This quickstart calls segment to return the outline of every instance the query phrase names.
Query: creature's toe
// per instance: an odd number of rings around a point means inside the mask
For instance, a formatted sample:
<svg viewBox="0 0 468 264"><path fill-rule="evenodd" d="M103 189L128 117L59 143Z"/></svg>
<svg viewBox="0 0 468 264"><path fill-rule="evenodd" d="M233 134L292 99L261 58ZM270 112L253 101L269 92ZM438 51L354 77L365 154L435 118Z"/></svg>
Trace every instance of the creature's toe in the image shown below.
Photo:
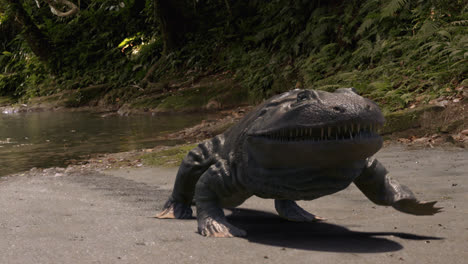
<svg viewBox="0 0 468 264"><path fill-rule="evenodd" d="M435 207L436 202L438 201L425 202L427 201L419 201L415 199L404 199L394 203L392 206L396 209L402 212L411 214L416 215L433 215L437 213L442 212L443 207Z"/></svg>
<svg viewBox="0 0 468 264"><path fill-rule="evenodd" d="M312 222L325 221L326 219L315 215L308 212L303 209L299 206L293 201L289 200L275 200L275 207L280 217L281 217L290 221L301 222Z"/></svg>
<svg viewBox="0 0 468 264"><path fill-rule="evenodd" d="M309 213L305 211L295 211L297 212L293 212L287 215L279 215L282 217L290 221L301 222L316 222L325 221L326 219L327 218L320 217L313 214Z"/></svg>
<svg viewBox="0 0 468 264"><path fill-rule="evenodd" d="M200 221L199 224L198 230L201 235L209 237L243 237L247 235L245 231L230 224L225 221L218 221L210 217Z"/></svg>
<svg viewBox="0 0 468 264"><path fill-rule="evenodd" d="M164 219L189 219L193 218L192 215L192 210L190 206L191 205L186 205L181 203L170 201L168 201L161 212L155 215L155 218Z"/></svg>

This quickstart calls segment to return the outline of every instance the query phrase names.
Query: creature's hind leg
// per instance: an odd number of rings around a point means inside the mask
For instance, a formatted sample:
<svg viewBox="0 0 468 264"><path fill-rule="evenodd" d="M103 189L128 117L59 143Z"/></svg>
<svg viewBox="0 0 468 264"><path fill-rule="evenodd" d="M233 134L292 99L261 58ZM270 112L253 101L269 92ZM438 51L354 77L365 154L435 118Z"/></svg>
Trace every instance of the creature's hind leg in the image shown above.
<svg viewBox="0 0 468 264"><path fill-rule="evenodd" d="M275 200L275 208L278 213L280 217L284 218L290 221L303 222L311 222L322 221L326 219L314 215L306 211L299 206L295 201L289 200Z"/></svg>
<svg viewBox="0 0 468 264"><path fill-rule="evenodd" d="M223 139L219 136L211 140L200 144L189 152L182 162L179 168L172 193L168 200L165 204L162 211L156 215L156 218L172 218L183 219L192 218L192 212L191 205L195 190L195 186L202 174L216 161L214 152L216 152L223 143Z"/></svg>

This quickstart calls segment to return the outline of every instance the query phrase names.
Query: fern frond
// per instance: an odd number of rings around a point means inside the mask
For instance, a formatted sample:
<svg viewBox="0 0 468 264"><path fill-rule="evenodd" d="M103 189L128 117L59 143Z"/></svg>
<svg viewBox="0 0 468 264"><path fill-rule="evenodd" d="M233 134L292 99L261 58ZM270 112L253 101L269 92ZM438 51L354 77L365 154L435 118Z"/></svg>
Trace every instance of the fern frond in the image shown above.
<svg viewBox="0 0 468 264"><path fill-rule="evenodd" d="M423 24L417 34L420 38L424 39L434 34L439 28L438 24L437 23L433 21L428 19Z"/></svg>
<svg viewBox="0 0 468 264"><path fill-rule="evenodd" d="M452 35L447 31L445 30L441 30L437 32L438 34L450 40L452 39Z"/></svg>
<svg viewBox="0 0 468 264"><path fill-rule="evenodd" d="M381 14L381 18L389 17L399 10L405 5L407 4L408 0L392 0L382 9Z"/></svg>
<svg viewBox="0 0 468 264"><path fill-rule="evenodd" d="M374 19L373 18L369 18L365 20L364 21L357 30L356 32L356 36L360 36L361 35L374 23Z"/></svg>

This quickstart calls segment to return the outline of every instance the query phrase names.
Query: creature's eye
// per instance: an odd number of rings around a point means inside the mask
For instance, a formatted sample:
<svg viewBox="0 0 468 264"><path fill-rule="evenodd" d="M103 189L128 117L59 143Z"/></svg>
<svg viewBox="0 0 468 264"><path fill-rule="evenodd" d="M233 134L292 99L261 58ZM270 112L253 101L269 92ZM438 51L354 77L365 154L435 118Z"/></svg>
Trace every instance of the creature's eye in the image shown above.
<svg viewBox="0 0 468 264"><path fill-rule="evenodd" d="M297 94L297 102L301 102L307 100L311 100L313 99L319 102L321 102L319 96L315 90L303 90Z"/></svg>
<svg viewBox="0 0 468 264"><path fill-rule="evenodd" d="M311 95L309 91L305 90L307 91L302 91L297 94L297 102L300 102L305 100L309 100L311 99Z"/></svg>

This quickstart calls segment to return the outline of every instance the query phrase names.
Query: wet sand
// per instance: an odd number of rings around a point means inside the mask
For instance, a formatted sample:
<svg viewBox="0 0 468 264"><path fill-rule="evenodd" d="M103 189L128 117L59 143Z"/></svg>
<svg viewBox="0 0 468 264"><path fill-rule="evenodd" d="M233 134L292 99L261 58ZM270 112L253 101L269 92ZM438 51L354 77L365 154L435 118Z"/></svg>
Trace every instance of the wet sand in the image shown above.
<svg viewBox="0 0 468 264"><path fill-rule="evenodd" d="M299 202L307 210L329 220L322 223L295 223L284 221L276 216L272 200L265 200L253 197L233 212L227 211L230 222L246 230L248 234L247 238L216 239L203 237L196 233L196 220L160 220L151 217L161 208L170 192L177 168L168 169L144 167L107 170L80 168L34 170L24 174L0 178L0 263L256 263L466 263L468 242L468 150L458 148L446 148L412 149L399 145L384 147L376 156L387 167L394 178L410 187L421 200L438 200L445 211L434 216L415 216L403 214L388 207L381 207L373 204L353 185L341 192L313 201Z"/></svg>

